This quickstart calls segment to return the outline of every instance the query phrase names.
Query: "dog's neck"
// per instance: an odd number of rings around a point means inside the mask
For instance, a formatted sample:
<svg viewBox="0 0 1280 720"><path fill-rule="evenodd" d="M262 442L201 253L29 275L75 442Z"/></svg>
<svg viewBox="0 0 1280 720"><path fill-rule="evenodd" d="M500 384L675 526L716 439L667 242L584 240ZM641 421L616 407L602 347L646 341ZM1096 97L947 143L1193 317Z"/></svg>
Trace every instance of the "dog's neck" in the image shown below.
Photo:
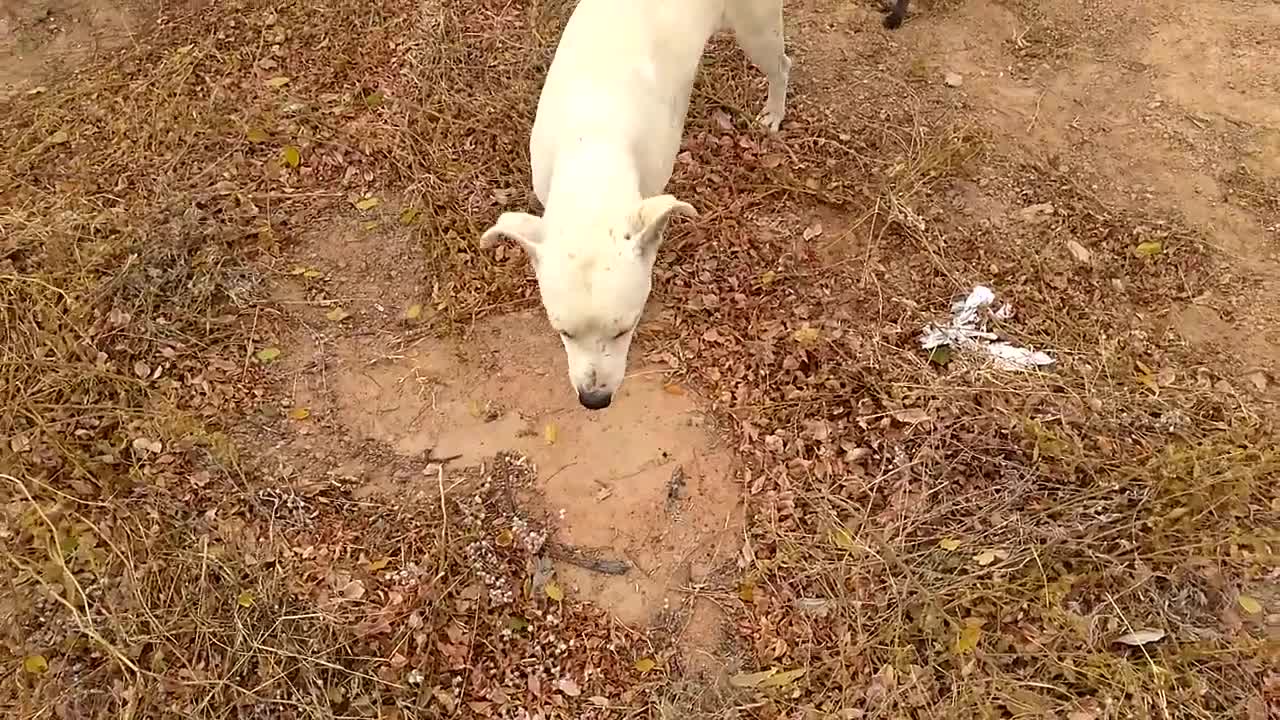
<svg viewBox="0 0 1280 720"><path fill-rule="evenodd" d="M587 227L597 231L614 228L635 213L642 199L634 158L616 143L580 140L562 151L555 160L555 174L551 179L548 197L543 217L551 228ZM577 237L586 240L594 233L555 233L564 237Z"/></svg>

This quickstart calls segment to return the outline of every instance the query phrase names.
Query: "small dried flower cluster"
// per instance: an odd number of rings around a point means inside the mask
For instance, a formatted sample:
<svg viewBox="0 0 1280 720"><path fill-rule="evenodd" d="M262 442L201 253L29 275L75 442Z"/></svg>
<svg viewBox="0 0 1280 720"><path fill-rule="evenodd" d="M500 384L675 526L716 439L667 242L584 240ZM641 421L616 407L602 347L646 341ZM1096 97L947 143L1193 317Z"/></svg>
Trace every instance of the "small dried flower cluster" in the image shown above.
<svg viewBox="0 0 1280 720"><path fill-rule="evenodd" d="M514 593L509 579L502 571L503 564L487 539L478 539L468 544L465 549L469 564L472 570L481 580L488 589L490 602L494 606L501 606L509 604L514 600Z"/></svg>

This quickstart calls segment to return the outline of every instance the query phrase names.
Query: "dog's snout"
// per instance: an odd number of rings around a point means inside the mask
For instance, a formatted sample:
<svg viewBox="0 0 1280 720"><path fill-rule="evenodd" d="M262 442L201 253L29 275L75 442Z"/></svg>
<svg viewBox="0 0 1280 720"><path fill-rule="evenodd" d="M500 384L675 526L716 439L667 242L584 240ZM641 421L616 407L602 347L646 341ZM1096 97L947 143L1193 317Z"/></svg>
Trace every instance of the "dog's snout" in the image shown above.
<svg viewBox="0 0 1280 720"><path fill-rule="evenodd" d="M612 396L612 392L598 390L588 391L579 390L578 397L581 404L586 408L592 410L600 410L606 408L611 404Z"/></svg>

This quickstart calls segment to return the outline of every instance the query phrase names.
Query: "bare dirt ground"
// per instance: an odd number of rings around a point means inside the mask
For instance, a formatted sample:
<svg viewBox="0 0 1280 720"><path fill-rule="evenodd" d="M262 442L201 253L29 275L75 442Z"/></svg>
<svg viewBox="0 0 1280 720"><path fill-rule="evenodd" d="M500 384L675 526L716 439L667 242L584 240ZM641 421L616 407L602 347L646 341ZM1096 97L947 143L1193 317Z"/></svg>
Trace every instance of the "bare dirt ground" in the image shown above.
<svg viewBox="0 0 1280 720"><path fill-rule="evenodd" d="M521 253L481 253L474 241L500 210L532 208L525 146L534 103L567 3L232 2L148 7L30 0L0 7L0 250L3 525L3 706L13 717L261 717L1264 718L1280 716L1279 450L1274 425L1280 364L1280 6L1263 2L1105 4L1073 0L921 1L901 31L883 31L875 3L808 0L787 7L795 68L791 116L776 138L750 125L764 85L728 37L712 42L671 188L703 215L671 231L623 394L602 414L577 408ZM998 331L1057 358L1046 372L1004 372L963 354L925 354L918 333L980 282L1013 304Z"/></svg>

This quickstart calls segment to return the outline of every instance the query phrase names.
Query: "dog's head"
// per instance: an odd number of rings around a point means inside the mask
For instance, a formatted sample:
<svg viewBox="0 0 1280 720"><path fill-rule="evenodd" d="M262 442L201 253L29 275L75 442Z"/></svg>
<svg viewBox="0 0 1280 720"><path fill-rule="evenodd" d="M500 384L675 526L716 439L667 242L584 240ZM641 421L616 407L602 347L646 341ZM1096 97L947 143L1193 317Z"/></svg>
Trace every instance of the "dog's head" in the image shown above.
<svg viewBox="0 0 1280 720"><path fill-rule="evenodd" d="M527 213L505 213L480 237L481 247L491 247L504 237L521 244L534 267L543 305L566 350L570 380L582 406L594 410L606 408L624 380L629 347L651 290L653 264L671 214L697 217L693 207L667 194L644 199L633 211L611 220L551 222Z"/></svg>

